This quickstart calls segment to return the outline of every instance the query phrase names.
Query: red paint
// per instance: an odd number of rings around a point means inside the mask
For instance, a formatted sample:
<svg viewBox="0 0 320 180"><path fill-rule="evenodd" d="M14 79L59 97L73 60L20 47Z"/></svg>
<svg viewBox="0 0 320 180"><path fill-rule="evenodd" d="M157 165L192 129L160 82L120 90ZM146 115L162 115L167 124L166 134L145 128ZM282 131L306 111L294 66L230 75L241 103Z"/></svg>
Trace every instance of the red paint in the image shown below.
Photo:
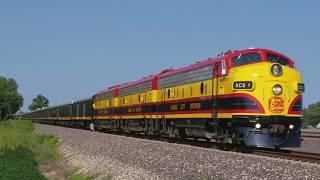
<svg viewBox="0 0 320 180"><path fill-rule="evenodd" d="M155 113L139 113L121 114L114 114L111 116L136 116L153 115L173 115L190 114L200 114L209 113L211 114L215 111L209 110L191 110L189 111L177 111L171 112L159 113L161 112ZM226 109L225 110L221 109L222 110L218 110L218 113L224 114L227 113L262 113L258 110L250 110L238 109L234 109L230 110ZM106 117L110 118L110 115L104 115L100 116L97 117Z"/></svg>
<svg viewBox="0 0 320 180"><path fill-rule="evenodd" d="M294 69L294 63L290 58L285 55L282 54L275 51L264 49L258 48L254 48L252 49L248 49L237 51L232 52L232 53L214 58L210 58L206 60L181 68L174 70L166 71L162 72L159 76L159 78L161 78L181 73L198 69L203 67L212 65L216 65L219 73L219 77L221 76L220 71L221 67L220 62L225 59L227 70L228 72L232 67L233 69L232 63L231 61L233 57L239 56L241 54L251 53L256 52L260 52L262 56L262 62L267 62L266 53L270 53L287 58L289 62L290 67Z"/></svg>
<svg viewBox="0 0 320 180"><path fill-rule="evenodd" d="M119 85L115 85L117 86L113 86L106 89L95 94L94 96L106 93L114 91L116 91L118 90ZM116 92L115 93L116 96Z"/></svg>
<svg viewBox="0 0 320 180"><path fill-rule="evenodd" d="M170 71L163 73L162 72L159 76L159 78L161 78L173 75L178 74L185 72L190 71L204 67L213 65L217 62L222 60L223 58L223 56L219 56L213 59L210 58L206 60L199 62L195 64L190 65L185 67Z"/></svg>
<svg viewBox="0 0 320 180"><path fill-rule="evenodd" d="M253 48L255 49L247 49L239 51L236 51L226 56L226 58L228 62L228 69L232 68L232 58L233 58L240 55L241 54L245 54L249 53L260 52L262 56L262 61L260 62L267 62L267 58L266 54L269 53L284 57L284 58L288 59L289 65L292 68L294 68L294 61L292 59L285 55L272 50L257 48ZM237 67L239 67L238 65Z"/></svg>
<svg viewBox="0 0 320 180"><path fill-rule="evenodd" d="M169 72L174 70L172 69L166 69L162 71L159 73L162 74Z"/></svg>
<svg viewBox="0 0 320 180"><path fill-rule="evenodd" d="M120 85L119 89L120 87L120 89L132 86L143 83L150 81L151 81L153 80L155 76L153 75L149 77L148 77L135 81L127 83Z"/></svg>
<svg viewBox="0 0 320 180"><path fill-rule="evenodd" d="M196 110L192 111L177 111L173 112L157 113L136 113L116 115L114 116L130 116L145 115L165 115L180 114L193 114L206 113L210 113L213 111L207 110L199 110L195 111Z"/></svg>
<svg viewBox="0 0 320 180"><path fill-rule="evenodd" d="M220 99L234 97L244 97L249 99L255 103L258 107L258 109L236 109L228 110L230 109L225 110L221 109L218 109L218 114L219 112L224 113L265 113L265 111L263 107L259 101L254 97L248 94L242 93L234 93L236 94L220 95L217 97ZM181 102L186 102L202 100L209 99L209 100L212 99L212 96L203 96L205 97L200 97L181 99L177 100L165 101L165 104L166 103L171 104L175 104ZM115 108L120 108L124 107L128 108L139 107L143 104L139 104L135 105L130 105L118 107ZM160 105L164 102L155 102L151 103L146 103L142 105ZM175 111L173 112L168 112L171 113L175 114L180 111ZM105 110L112 109L114 108L108 108L104 109L99 109L101 110ZM185 113L187 111L181 111L181 112ZM200 111L207 111L205 110L201 110ZM195 112L199 112L199 110L198 109L198 111ZM157 114L161 114L163 113L159 113ZM128 114L131 115L133 114Z"/></svg>
<svg viewBox="0 0 320 180"><path fill-rule="evenodd" d="M116 86L114 89L114 95L115 97L119 97L119 86Z"/></svg>
<svg viewBox="0 0 320 180"><path fill-rule="evenodd" d="M242 93L237 93L233 94L219 95L216 97L224 99L222 98L237 97L243 97L247 98L251 100L257 104L258 108L262 110L261 112L263 113L265 112L262 105L261 104L256 98L248 94ZM187 98L175 100L170 100L164 101L164 102L169 104L173 104L181 102L187 102L201 100L208 100L212 99L213 96L203 96L199 97ZM143 103L143 105L155 105L163 103L163 102L153 102L149 103ZM120 107L137 107L141 105L142 103L141 104L131 105L124 105Z"/></svg>
<svg viewBox="0 0 320 180"><path fill-rule="evenodd" d="M153 80L152 81L152 90L157 90L158 88L158 76L155 76Z"/></svg>
<svg viewBox="0 0 320 180"><path fill-rule="evenodd" d="M255 103L258 107L259 114L260 113L265 113L265 111L262 105L255 97L248 94L242 93L233 93L235 94L220 95L219 98L222 97L220 98L236 97L244 97L249 99Z"/></svg>
<svg viewBox="0 0 320 180"><path fill-rule="evenodd" d="M300 100L302 99L302 95L300 95L296 97L292 102L289 107L288 115L289 114L297 114L301 115L302 113L302 111L294 111L292 110L294 105Z"/></svg>
<svg viewBox="0 0 320 180"><path fill-rule="evenodd" d="M263 115L264 111L265 110L261 111L260 109L225 109L227 110L222 109L220 110L219 108L218 113L259 113L261 114L262 113Z"/></svg>

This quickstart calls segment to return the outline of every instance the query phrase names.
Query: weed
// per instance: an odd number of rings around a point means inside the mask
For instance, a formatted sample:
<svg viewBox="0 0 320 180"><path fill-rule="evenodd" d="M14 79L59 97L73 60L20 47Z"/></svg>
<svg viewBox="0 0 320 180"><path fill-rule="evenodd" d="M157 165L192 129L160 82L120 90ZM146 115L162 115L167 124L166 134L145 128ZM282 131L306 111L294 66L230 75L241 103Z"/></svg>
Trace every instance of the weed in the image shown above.
<svg viewBox="0 0 320 180"><path fill-rule="evenodd" d="M0 179L14 179L12 180L18 179L35 179L39 180L46 179L40 172L37 167L37 163L32 152L30 150L23 148L16 148L15 150L9 149L7 149L3 150L2 155L0 155Z"/></svg>
<svg viewBox="0 0 320 180"><path fill-rule="evenodd" d="M67 180L90 180L94 178L90 176L87 176L77 173L78 170L76 169L71 169L65 172L65 176Z"/></svg>
<svg viewBox="0 0 320 180"><path fill-rule="evenodd" d="M0 122L0 179L45 179L43 175L39 172L38 167L38 163L45 164L51 161L59 159L62 157L58 150L58 145L57 145L59 141L57 137L45 135L37 135L34 131L34 124L30 121L18 121L10 120L6 121ZM29 174L31 178L25 178L24 173L28 177Z"/></svg>

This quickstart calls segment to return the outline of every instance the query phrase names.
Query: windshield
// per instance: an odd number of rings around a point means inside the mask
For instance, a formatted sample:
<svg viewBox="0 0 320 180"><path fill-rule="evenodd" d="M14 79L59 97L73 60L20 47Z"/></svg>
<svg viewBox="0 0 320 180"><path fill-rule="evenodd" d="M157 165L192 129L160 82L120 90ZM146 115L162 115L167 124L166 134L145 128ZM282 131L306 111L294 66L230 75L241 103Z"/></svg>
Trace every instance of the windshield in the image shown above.
<svg viewBox="0 0 320 180"><path fill-rule="evenodd" d="M267 53L267 61L270 62L274 63L278 63L284 66L290 66L289 64L289 60L281 56L273 54Z"/></svg>
<svg viewBox="0 0 320 180"><path fill-rule="evenodd" d="M241 54L232 58L232 62L233 66L238 66L247 64L256 63L261 61L261 54L259 53L249 53L247 54Z"/></svg>

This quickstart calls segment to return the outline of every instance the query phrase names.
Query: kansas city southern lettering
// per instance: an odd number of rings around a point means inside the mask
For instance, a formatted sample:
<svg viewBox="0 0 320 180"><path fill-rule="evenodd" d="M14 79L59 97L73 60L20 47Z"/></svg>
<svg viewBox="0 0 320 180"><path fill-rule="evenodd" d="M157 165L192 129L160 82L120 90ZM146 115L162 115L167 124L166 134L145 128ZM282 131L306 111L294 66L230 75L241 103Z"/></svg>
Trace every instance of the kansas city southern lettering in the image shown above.
<svg viewBox="0 0 320 180"><path fill-rule="evenodd" d="M191 103L190 105L190 109L200 109L201 108L201 104L199 103Z"/></svg>

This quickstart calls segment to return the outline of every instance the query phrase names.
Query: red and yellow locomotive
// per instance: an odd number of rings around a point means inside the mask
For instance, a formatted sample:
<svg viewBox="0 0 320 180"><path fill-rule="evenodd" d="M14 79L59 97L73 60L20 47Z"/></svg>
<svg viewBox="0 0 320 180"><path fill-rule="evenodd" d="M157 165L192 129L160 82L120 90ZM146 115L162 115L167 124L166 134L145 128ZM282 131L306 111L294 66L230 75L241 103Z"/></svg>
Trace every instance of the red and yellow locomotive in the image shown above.
<svg viewBox="0 0 320 180"><path fill-rule="evenodd" d="M90 120L72 118L75 122L79 121L84 125L92 124L95 128L129 132L143 132L147 135L154 135L181 138L191 137L198 138L213 139L222 143L229 143L244 144L248 146L273 148L288 147L299 147L301 143L300 139L302 119L302 95L304 88L300 72L295 69L293 61L287 56L271 50L251 48L239 51L229 51L215 58L206 60L183 68L165 70L158 74L133 82L115 86L95 94L91 100L93 109ZM58 118L50 117L51 121ZM42 116L37 119L44 119ZM55 123L60 123L58 119ZM61 123L69 123L64 121Z"/></svg>

